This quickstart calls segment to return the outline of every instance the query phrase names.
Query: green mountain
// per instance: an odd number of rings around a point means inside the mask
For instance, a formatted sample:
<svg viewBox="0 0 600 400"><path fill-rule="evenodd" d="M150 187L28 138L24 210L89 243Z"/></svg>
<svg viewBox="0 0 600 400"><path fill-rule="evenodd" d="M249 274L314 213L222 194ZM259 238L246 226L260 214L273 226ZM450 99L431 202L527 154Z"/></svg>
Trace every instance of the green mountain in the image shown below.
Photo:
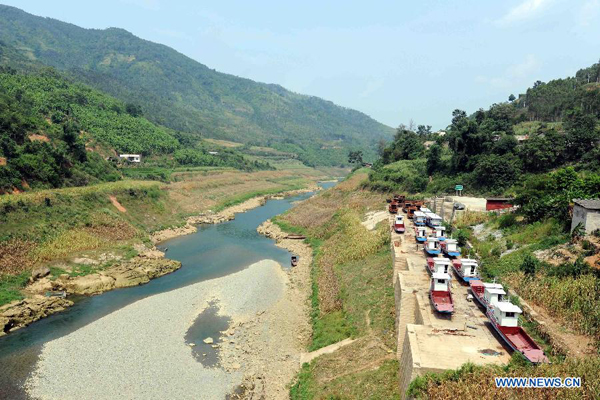
<svg viewBox="0 0 600 400"><path fill-rule="evenodd" d="M362 149L367 157L374 156L375 145L381 138L388 139L394 134L392 129L357 111L341 107L320 98L293 93L277 85L260 83L215 71L187 57L168 47L141 39L124 30L112 28L104 30L85 29L52 19L34 16L12 7L0 6L0 40L16 48L22 56L68 72L71 76L124 101L140 105L149 120L176 130L199 134L207 137L268 146L284 151L298 153L300 159L308 164L334 165L347 162L348 149Z"/></svg>

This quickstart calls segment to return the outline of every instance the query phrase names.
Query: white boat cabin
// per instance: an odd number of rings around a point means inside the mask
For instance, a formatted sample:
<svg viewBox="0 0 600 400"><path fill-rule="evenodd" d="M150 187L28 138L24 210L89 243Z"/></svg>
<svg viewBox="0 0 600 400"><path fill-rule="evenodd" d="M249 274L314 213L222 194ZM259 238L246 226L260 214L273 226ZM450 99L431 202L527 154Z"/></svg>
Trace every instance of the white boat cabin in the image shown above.
<svg viewBox="0 0 600 400"><path fill-rule="evenodd" d="M500 302L494 306L494 316L499 325L505 327L518 327L518 318L522 311L519 307L509 302L505 301L506 302Z"/></svg>
<svg viewBox="0 0 600 400"><path fill-rule="evenodd" d="M446 251L449 252L458 252L459 250L458 245L458 241L455 239L446 239Z"/></svg>
<svg viewBox="0 0 600 400"><path fill-rule="evenodd" d="M450 259L442 257L436 257L438 258L433 258L434 266L434 273L441 273L448 274L449 270L451 266L451 262Z"/></svg>
<svg viewBox="0 0 600 400"><path fill-rule="evenodd" d="M431 210L426 207L422 207L421 206L420 211L424 213L424 214L431 213Z"/></svg>
<svg viewBox="0 0 600 400"><path fill-rule="evenodd" d="M427 236L427 228L424 226L419 226L417 227L416 228L416 236L419 237L423 237L423 238Z"/></svg>
<svg viewBox="0 0 600 400"><path fill-rule="evenodd" d="M442 225L440 225L435 227L435 231L434 233L436 238L441 238L446 236L446 227Z"/></svg>
<svg viewBox="0 0 600 400"><path fill-rule="evenodd" d="M450 275L446 273L433 273L432 275L431 286L431 290L434 291L449 291Z"/></svg>
<svg viewBox="0 0 600 400"><path fill-rule="evenodd" d="M477 276L478 272L478 265L477 261L473 259L469 259L465 258L466 259L461 259L461 271L464 277L473 277Z"/></svg>
<svg viewBox="0 0 600 400"><path fill-rule="evenodd" d="M413 220L415 224L420 224L425 225L426 221L426 214L421 211L415 211L413 215Z"/></svg>
<svg viewBox="0 0 600 400"><path fill-rule="evenodd" d="M395 224L404 224L404 217L399 215L395 217Z"/></svg>
<svg viewBox="0 0 600 400"><path fill-rule="evenodd" d="M496 287L485 287L484 292L484 298L485 302L489 305L494 305L504 301L506 293L500 284L500 288Z"/></svg>
<svg viewBox="0 0 600 400"><path fill-rule="evenodd" d="M427 220L427 224L432 227L436 227L442 225L442 218L438 215L434 213L427 213L426 216Z"/></svg>
<svg viewBox="0 0 600 400"><path fill-rule="evenodd" d="M439 250L440 248L439 243L439 239L434 237L427 237L426 245L425 245L427 250Z"/></svg>

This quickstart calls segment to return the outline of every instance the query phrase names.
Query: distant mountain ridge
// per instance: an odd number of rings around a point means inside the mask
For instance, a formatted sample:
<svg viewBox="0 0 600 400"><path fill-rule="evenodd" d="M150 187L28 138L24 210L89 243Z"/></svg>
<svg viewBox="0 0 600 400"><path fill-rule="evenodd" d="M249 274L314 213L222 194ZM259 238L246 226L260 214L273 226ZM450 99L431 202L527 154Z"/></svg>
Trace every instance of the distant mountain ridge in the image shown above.
<svg viewBox="0 0 600 400"><path fill-rule="evenodd" d="M147 119L177 130L201 134L208 137L269 146L285 151L299 153L300 159L309 164L335 165L346 161L348 149L362 149L367 156L374 155L375 144L381 139L390 139L395 131L364 114L316 97L302 95L289 91L278 85L261 83L215 71L166 46L143 40L122 29L112 28L104 30L86 29L52 19L34 16L16 8L0 5L0 40L16 48L24 56L69 73L75 78L125 101L141 105Z"/></svg>

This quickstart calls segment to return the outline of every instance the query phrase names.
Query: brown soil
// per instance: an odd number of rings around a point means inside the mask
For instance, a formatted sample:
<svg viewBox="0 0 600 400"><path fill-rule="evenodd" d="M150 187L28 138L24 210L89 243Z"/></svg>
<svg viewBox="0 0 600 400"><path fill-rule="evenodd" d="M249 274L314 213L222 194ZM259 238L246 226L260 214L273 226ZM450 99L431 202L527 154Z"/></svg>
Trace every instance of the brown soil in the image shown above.
<svg viewBox="0 0 600 400"><path fill-rule="evenodd" d="M115 196L111 195L110 194L109 198L111 202L117 209L119 211L123 213L126 213L127 211L118 201Z"/></svg>

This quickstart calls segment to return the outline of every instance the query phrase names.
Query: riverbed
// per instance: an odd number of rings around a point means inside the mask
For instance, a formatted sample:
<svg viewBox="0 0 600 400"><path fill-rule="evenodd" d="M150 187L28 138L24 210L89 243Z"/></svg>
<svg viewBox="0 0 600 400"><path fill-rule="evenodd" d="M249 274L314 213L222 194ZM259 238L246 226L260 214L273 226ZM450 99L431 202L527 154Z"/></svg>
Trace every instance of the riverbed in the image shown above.
<svg viewBox="0 0 600 400"><path fill-rule="evenodd" d="M45 364L39 360L51 360L51 349L46 358L42 349L66 344L77 347L77 343L69 340L83 334L95 323L104 327L101 333L88 343L90 349L97 347L100 351L111 344L100 340L114 333L111 324L105 325L116 311L138 307L144 301L157 301L150 298L160 294L176 293L180 290L205 282L213 282L241 273L243 278L235 277L236 282L240 279L251 282L251 277L243 274L260 275L269 283L276 264L288 267L290 254L286 251L275 246L273 241L257 234L256 229L262 222L289 209L293 202L309 197L310 193L282 200L269 200L266 205L238 215L235 220L216 225L203 226L194 234L173 239L160 245L160 249L167 250L167 257L181 261L184 265L180 270L142 286L112 291L99 296L82 298L67 312L49 317L15 333L0 339L0 398L27 398L22 386L32 371ZM223 297L214 304L207 301L219 299L214 290L205 289L203 301L196 299L196 303L186 316L185 329L179 326L178 352L188 351L190 359L201 368L213 371L219 367L217 358L208 351L193 351L195 346L200 346L200 337L211 332L211 328L199 326L194 321L211 304L216 309L211 318L218 317L219 313L225 317L240 316L239 307L228 307ZM54 371L65 367L46 363L47 369L36 375L39 381L29 380L34 394L41 395L34 390L51 381ZM92 368L81 372L71 377L73 382L85 382L89 379L101 380ZM145 354L149 357L162 346L160 336L155 336L156 348L147 348ZM227 375L227 386L240 379L239 373L229 371ZM209 320L209 325L214 323L217 331L222 330L222 321ZM130 390L136 387L137 376L131 376L129 380ZM64 355L53 361L66 363L68 357ZM162 367L169 369L169 362L167 356ZM279 279L270 283L280 285L285 281ZM262 260L272 260L276 262L265 264ZM273 288L261 287L266 291L272 291ZM190 324L198 333L190 330ZM209 378L205 384L211 386ZM59 398L67 398L66 393ZM162 320L166 326L169 321ZM150 311L148 318L153 317Z"/></svg>

